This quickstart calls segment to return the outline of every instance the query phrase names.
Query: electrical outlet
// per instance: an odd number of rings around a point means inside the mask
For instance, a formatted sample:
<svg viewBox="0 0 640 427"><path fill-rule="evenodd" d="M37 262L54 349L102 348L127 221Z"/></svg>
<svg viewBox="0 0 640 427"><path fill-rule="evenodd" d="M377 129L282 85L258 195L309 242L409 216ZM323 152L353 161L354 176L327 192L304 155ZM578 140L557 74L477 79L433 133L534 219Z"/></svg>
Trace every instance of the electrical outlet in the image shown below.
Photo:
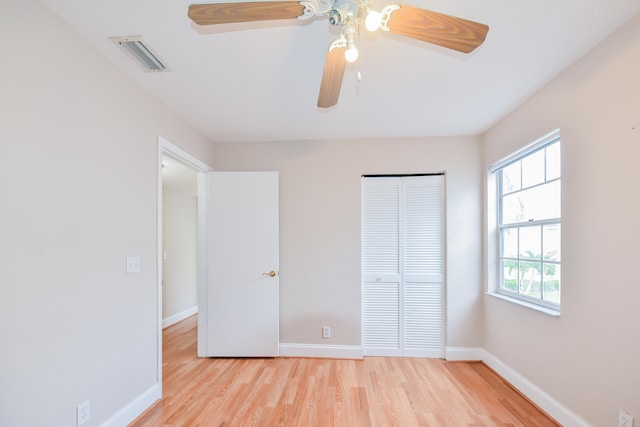
<svg viewBox="0 0 640 427"><path fill-rule="evenodd" d="M83 403L82 403L77 406L77 426L79 426L83 424L89 420L90 416L90 403L91 402L87 401Z"/></svg>
<svg viewBox="0 0 640 427"><path fill-rule="evenodd" d="M329 326L324 326L322 329L322 337L325 338L330 338L331 334L331 331Z"/></svg>
<svg viewBox="0 0 640 427"><path fill-rule="evenodd" d="M618 426L621 427L633 427L634 423L634 421L633 417L629 414L621 410L619 412Z"/></svg>
<svg viewBox="0 0 640 427"><path fill-rule="evenodd" d="M127 256L126 261L126 273L139 273L140 271L140 257L134 256Z"/></svg>

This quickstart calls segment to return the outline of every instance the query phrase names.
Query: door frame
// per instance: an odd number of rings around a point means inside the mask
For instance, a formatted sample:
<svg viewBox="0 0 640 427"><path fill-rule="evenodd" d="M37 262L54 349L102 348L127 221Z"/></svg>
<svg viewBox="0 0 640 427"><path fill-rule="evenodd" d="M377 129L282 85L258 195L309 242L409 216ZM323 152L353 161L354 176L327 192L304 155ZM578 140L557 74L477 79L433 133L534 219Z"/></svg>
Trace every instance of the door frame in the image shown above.
<svg viewBox="0 0 640 427"><path fill-rule="evenodd" d="M200 323L201 310L206 317L207 263L206 264L207 254L206 234L207 230L206 215L201 214L206 210L208 195L206 177L207 172L213 171L213 168L194 156L185 151L161 136L158 136L157 181L157 282L156 288L157 310L157 381L160 388L160 396L162 396L162 285L163 278L162 273L163 258L162 253L162 229L163 221L162 208L163 204L162 163L164 155L169 156L194 169L198 174L198 217L197 232L198 236L197 259L197 286L198 318ZM198 328L198 355L200 355L201 337L199 331L203 328Z"/></svg>

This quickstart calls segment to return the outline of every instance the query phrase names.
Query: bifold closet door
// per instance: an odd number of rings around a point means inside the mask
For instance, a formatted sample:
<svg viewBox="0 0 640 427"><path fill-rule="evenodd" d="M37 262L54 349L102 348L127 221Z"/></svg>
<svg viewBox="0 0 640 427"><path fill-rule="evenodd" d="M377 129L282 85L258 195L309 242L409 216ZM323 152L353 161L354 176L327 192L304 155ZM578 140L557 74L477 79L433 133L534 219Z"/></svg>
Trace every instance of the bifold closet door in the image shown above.
<svg viewBox="0 0 640 427"><path fill-rule="evenodd" d="M362 338L365 355L378 356L443 357L444 353L444 257L444 175L422 175L420 176L362 177Z"/></svg>

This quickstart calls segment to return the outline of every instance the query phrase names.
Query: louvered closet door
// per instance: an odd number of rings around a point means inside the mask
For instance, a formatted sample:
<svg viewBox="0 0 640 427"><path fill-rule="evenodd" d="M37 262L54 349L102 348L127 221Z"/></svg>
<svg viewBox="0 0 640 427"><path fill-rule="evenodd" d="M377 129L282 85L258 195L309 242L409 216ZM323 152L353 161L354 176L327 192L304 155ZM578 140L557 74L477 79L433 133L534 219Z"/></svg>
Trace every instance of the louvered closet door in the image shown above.
<svg viewBox="0 0 640 427"><path fill-rule="evenodd" d="M402 356L400 339L400 244L399 240L400 226L400 204L401 178L362 178L362 316L363 344L365 355L392 356Z"/></svg>
<svg viewBox="0 0 640 427"><path fill-rule="evenodd" d="M443 339L443 208L443 175L435 176L403 177L403 226L401 240L403 244L402 286L404 297L404 341L403 355L407 356L444 358Z"/></svg>
<svg viewBox="0 0 640 427"><path fill-rule="evenodd" d="M388 356L432 357L444 357L443 325L443 261L444 181L442 175L425 176L393 177L364 177L362 183L362 279L363 345L365 355Z"/></svg>

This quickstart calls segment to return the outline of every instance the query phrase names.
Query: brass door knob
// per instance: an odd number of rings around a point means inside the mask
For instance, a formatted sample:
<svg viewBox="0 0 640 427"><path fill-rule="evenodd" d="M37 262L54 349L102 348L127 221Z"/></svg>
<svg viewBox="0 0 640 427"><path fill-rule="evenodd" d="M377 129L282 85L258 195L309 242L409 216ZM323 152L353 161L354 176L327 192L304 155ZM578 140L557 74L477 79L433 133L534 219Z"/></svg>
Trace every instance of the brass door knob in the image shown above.
<svg viewBox="0 0 640 427"><path fill-rule="evenodd" d="M276 276L276 272L273 270L271 270L271 271L267 273L267 272L261 274L266 275L271 277L275 277Z"/></svg>

